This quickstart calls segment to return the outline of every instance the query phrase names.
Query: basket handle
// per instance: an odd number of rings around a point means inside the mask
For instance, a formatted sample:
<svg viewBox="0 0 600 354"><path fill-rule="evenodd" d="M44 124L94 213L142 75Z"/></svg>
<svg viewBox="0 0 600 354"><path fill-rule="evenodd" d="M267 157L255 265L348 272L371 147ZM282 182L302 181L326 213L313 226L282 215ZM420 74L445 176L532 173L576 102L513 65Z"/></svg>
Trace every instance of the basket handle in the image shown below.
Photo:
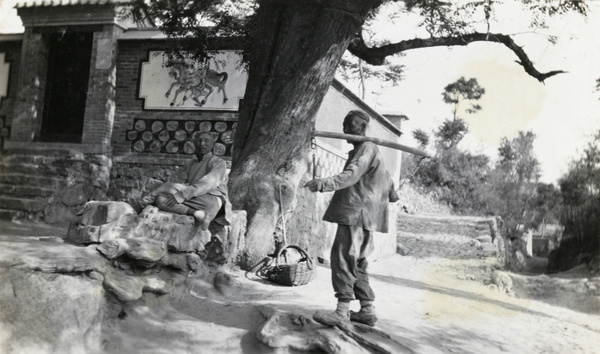
<svg viewBox="0 0 600 354"><path fill-rule="evenodd" d="M279 267L279 260L282 254L287 248L291 248L296 249L307 262L308 268L312 270L314 267L312 258L311 258L305 250L298 246L294 245L288 245L282 248L281 248L277 254L275 259L276 267Z"/></svg>

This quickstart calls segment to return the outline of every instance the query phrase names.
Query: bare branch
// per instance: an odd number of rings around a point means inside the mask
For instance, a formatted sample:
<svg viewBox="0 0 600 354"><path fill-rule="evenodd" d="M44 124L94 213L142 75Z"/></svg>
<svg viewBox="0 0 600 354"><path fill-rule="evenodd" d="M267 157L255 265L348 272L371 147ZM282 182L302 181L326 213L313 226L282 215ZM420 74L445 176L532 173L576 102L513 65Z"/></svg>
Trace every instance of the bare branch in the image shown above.
<svg viewBox="0 0 600 354"><path fill-rule="evenodd" d="M387 56L414 49L447 46L464 46L474 42L490 42L503 44L516 54L518 58L516 62L523 66L526 73L542 82L549 77L566 72L561 70L552 71L545 73L540 73L534 66L522 47L518 46L509 35L502 34L482 33L471 33L458 36L435 37L424 39L417 38L384 45L377 47L368 47L359 33L351 42L348 49L352 54L372 65L383 65Z"/></svg>

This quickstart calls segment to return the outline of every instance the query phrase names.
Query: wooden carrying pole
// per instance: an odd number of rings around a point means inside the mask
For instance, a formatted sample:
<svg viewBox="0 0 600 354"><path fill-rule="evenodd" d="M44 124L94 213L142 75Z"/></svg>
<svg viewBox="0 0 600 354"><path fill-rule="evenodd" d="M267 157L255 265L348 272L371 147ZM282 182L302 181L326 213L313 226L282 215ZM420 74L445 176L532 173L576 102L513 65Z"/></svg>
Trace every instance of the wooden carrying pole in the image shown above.
<svg viewBox="0 0 600 354"><path fill-rule="evenodd" d="M338 133L321 131L313 130L313 136L317 137L321 137L337 139L341 139L350 141L363 142L371 142L375 144L399 150L420 156L430 158L431 156L425 152L397 143L381 139L363 136Z"/></svg>

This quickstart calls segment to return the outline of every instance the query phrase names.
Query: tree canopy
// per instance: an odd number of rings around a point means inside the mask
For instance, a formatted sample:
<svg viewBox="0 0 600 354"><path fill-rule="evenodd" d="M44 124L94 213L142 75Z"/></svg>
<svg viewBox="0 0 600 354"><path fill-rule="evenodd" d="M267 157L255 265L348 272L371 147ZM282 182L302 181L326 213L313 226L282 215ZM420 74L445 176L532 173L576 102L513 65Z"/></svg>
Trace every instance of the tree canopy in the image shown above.
<svg viewBox="0 0 600 354"><path fill-rule="evenodd" d="M361 6L340 0L319 1L315 0L300 0L295 3L314 3L319 6L336 8L353 13L361 7L368 7L365 18L359 19L364 24L348 44L348 51L365 63L376 66L387 64L387 58L414 49L437 47L463 46L476 42L496 43L504 46L516 55L517 61L529 75L542 82L550 77L563 72L562 69L542 72L537 69L523 48L517 44L510 34L493 32L494 23L499 20L495 9L504 2L492 0L451 2L438 0L390 0L366 1ZM247 38L245 50L252 50L252 31L256 26L257 17L256 12L259 7L278 0L190 0L131 0L123 12L139 22L148 21L172 38L186 39L178 43L178 47L190 50L201 56L205 55L210 39L216 37L234 36ZM418 26L428 32L427 36L392 42L367 40L364 33L372 33L370 27L378 18L379 11L385 7L393 7L394 17L399 18L408 13L418 14L422 18ZM530 14L530 27L535 28L544 27L547 17L576 11L584 16L588 11L585 2L579 0L539 1L520 0L523 11ZM371 70L370 74L384 80L396 81L402 71L402 66L392 65L383 73ZM358 70L358 65L345 61L349 71ZM295 6L294 2L290 2L289 6Z"/></svg>

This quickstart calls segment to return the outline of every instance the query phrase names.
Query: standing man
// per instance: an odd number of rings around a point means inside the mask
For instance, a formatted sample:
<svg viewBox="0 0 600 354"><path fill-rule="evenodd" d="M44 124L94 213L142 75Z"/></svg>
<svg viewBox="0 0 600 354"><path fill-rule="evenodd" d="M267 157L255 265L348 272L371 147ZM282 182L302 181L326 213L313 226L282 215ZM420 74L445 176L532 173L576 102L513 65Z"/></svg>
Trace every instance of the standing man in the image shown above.
<svg viewBox="0 0 600 354"><path fill-rule="evenodd" d="M202 230L207 231L210 222L218 215L223 217L216 220L223 225L228 225L231 214L231 207L227 194L227 185L228 179L226 162L212 153L215 142L213 135L209 132L201 132L194 139L197 161L193 161L184 169L181 177L184 183L164 183L152 192L144 197L140 203L142 207L153 203L161 210L174 213L194 216L199 223Z"/></svg>
<svg viewBox="0 0 600 354"><path fill-rule="evenodd" d="M312 180L304 185L312 192L335 192L323 220L339 224L331 251L331 259L332 283L337 301L337 309L331 313L317 311L313 317L315 321L330 326L348 326L352 320L373 326L377 320L373 303L375 296L370 286L367 271L367 257L373 250L373 232L387 232L388 212L388 203L398 201L391 177L385 167L381 156L376 145L370 142L350 142L355 146L350 153L343 172L332 177ZM343 133L364 136L370 118L366 113L357 110L348 112L343 123ZM359 312L349 312L350 301L356 299L360 301L361 308Z"/></svg>

